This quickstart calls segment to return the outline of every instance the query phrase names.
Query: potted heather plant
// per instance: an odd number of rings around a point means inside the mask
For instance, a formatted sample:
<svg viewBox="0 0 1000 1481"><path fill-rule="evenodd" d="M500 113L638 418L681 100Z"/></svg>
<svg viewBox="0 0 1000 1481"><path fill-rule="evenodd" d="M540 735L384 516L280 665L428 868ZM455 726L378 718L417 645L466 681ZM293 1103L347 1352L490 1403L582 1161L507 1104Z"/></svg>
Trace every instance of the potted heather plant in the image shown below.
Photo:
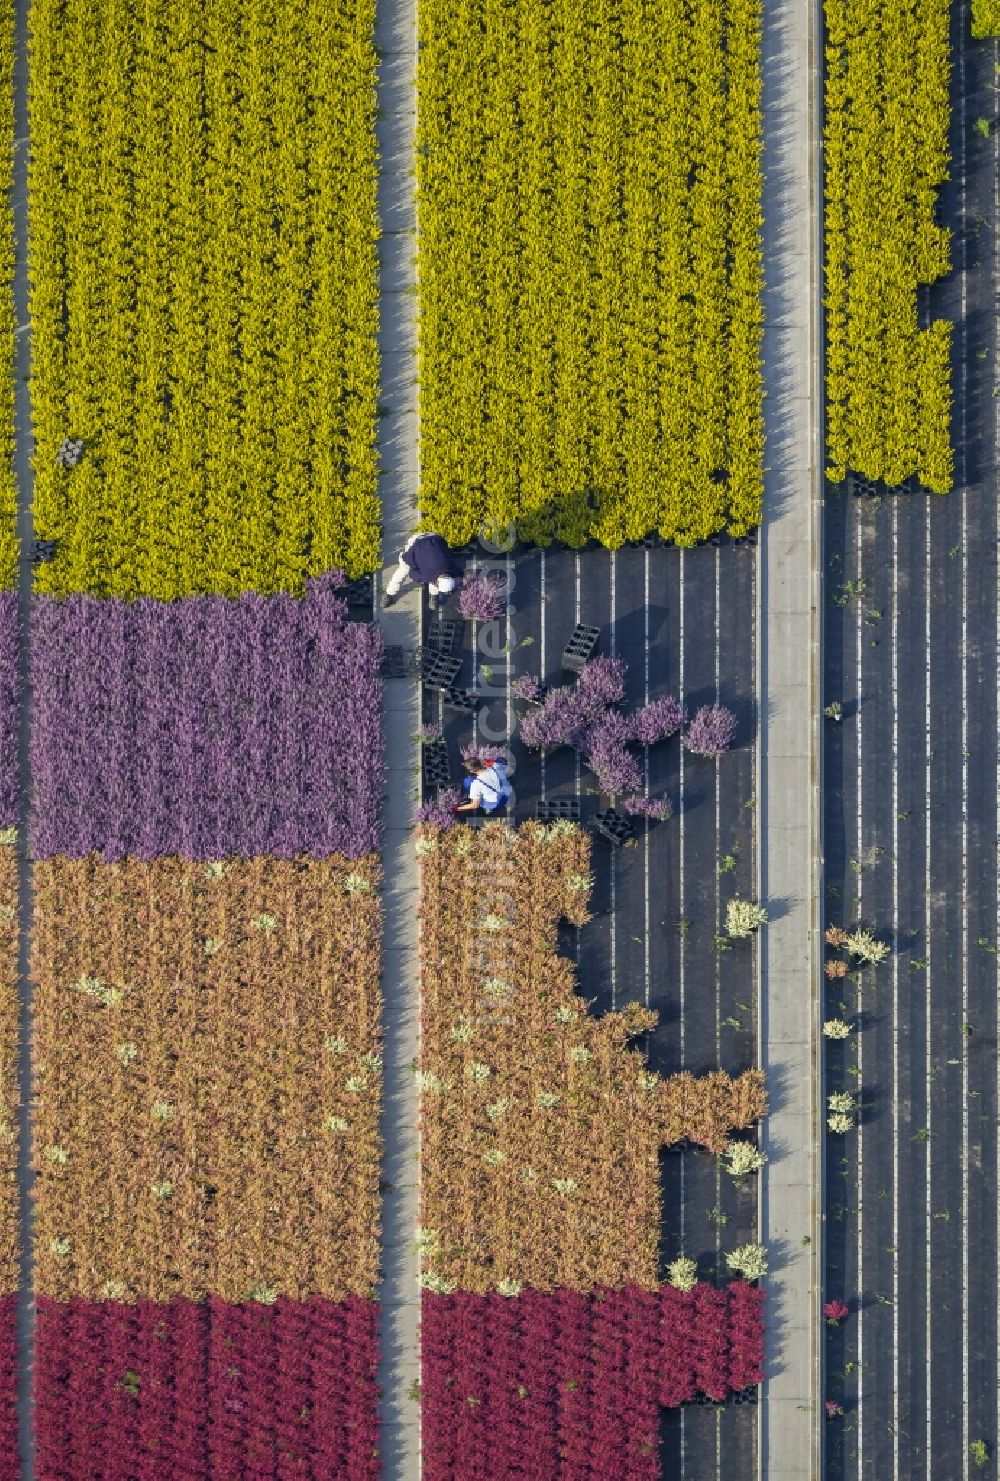
<svg viewBox="0 0 1000 1481"><path fill-rule="evenodd" d="M458 607L462 617L469 621L486 622L496 621L504 615L507 605L507 580L500 571L477 572L464 579L458 598Z"/></svg>
<svg viewBox="0 0 1000 1481"><path fill-rule="evenodd" d="M683 743L686 749L694 754L715 757L728 750L732 743L736 728L736 717L727 707L714 705L699 707L683 735Z"/></svg>
<svg viewBox="0 0 1000 1481"><path fill-rule="evenodd" d="M543 704L548 693L548 689L537 676L530 674L524 674L514 679L511 684L511 693L514 700L521 707L521 713L525 713L533 706L539 706Z"/></svg>

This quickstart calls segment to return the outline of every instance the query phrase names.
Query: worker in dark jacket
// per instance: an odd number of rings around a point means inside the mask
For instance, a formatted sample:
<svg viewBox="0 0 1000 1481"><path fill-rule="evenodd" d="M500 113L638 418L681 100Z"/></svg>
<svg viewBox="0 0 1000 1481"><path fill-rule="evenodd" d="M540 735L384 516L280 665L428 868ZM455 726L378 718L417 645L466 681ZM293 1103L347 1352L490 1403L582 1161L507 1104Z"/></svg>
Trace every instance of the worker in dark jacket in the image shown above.
<svg viewBox="0 0 1000 1481"><path fill-rule="evenodd" d="M407 577L420 585L426 585L431 596L443 596L454 590L460 571L445 540L438 533L423 532L412 537L401 553L397 567L385 589L384 605L392 605Z"/></svg>

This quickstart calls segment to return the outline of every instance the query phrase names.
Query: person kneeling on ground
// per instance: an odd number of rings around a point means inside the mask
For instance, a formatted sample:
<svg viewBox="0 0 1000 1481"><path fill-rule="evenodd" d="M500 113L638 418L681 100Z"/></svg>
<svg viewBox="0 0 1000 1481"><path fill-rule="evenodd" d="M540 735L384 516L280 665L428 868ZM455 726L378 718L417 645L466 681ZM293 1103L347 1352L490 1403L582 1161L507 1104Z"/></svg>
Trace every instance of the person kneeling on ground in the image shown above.
<svg viewBox="0 0 1000 1481"><path fill-rule="evenodd" d="M507 772L505 761L497 760L470 760L465 763L471 775L463 779L463 790L469 793L469 801L459 805L456 809L458 813L481 811L491 815L504 811L513 791Z"/></svg>
<svg viewBox="0 0 1000 1481"><path fill-rule="evenodd" d="M400 554L398 565L384 591L384 606L391 606L408 577L419 585L426 585L431 596L438 597L454 591L460 570L444 538L433 532L424 532L413 536Z"/></svg>

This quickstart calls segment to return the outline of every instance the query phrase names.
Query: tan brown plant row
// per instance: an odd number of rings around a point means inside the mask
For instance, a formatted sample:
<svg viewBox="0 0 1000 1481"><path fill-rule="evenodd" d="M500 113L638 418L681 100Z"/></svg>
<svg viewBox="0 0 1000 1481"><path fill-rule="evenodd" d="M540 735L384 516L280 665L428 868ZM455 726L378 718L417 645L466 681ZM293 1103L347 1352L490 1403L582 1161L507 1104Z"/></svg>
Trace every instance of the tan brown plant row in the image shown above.
<svg viewBox="0 0 1000 1481"><path fill-rule="evenodd" d="M18 1151L17 1118L20 1097L18 1071L19 1031L18 958L18 930L17 926L18 886L17 856L15 846L1 844L0 849L0 1181L0 1296L16 1291L19 1283L19 1251L17 1161Z"/></svg>
<svg viewBox="0 0 1000 1481"><path fill-rule="evenodd" d="M381 1046L379 873L376 859L185 861L175 857L108 864L92 856L79 861L58 857L36 863L33 953L37 1284L46 1296L92 1300L216 1296L225 1300L370 1296L378 1278Z"/></svg>
<svg viewBox="0 0 1000 1481"><path fill-rule="evenodd" d="M422 1050L420 1072L422 1117L421 1243L424 1285L433 1292L472 1291L638 1286L657 1288L661 1201L659 1154L661 1146L688 1138L721 1152L732 1129L749 1125L767 1109L762 1073L752 1069L733 1079L721 1071L697 1080L688 1074L662 1079L627 1042L656 1024L656 1014L638 1005L595 1019L576 992L572 966L556 953L558 920L585 924L591 883L589 841L575 826L527 824L515 832L496 822L477 830L423 828L417 847L421 858Z"/></svg>

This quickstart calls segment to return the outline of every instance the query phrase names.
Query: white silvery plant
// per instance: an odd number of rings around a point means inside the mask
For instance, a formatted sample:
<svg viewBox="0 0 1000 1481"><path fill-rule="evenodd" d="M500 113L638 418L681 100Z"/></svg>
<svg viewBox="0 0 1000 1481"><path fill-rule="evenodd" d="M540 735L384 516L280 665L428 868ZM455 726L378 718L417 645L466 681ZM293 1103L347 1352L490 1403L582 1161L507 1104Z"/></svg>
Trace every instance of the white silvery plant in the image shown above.
<svg viewBox="0 0 1000 1481"><path fill-rule="evenodd" d="M732 938L746 938L768 921L766 909L758 903L735 897L728 902L726 918L726 933Z"/></svg>
<svg viewBox="0 0 1000 1481"><path fill-rule="evenodd" d="M858 957L866 963L875 964L883 962L890 954L891 949L888 943L878 940L869 930L859 929L847 936L846 945L851 954Z"/></svg>
<svg viewBox="0 0 1000 1481"><path fill-rule="evenodd" d="M767 1157L756 1145L746 1141L733 1141L727 1148L720 1159L720 1166L734 1177L740 1177L755 1173L766 1163Z"/></svg>
<svg viewBox="0 0 1000 1481"><path fill-rule="evenodd" d="M852 1031L851 1025L843 1019L835 1018L823 1022L823 1033L827 1038L840 1040L848 1038Z"/></svg>
<svg viewBox="0 0 1000 1481"><path fill-rule="evenodd" d="M731 1270L749 1280L758 1280L767 1274L767 1250L763 1245L752 1243L740 1246L726 1254L726 1263Z"/></svg>
<svg viewBox="0 0 1000 1481"><path fill-rule="evenodd" d="M671 1286L683 1292L687 1292L693 1289L697 1283L697 1266L695 1260L685 1256L680 1256L667 1267L667 1280Z"/></svg>

